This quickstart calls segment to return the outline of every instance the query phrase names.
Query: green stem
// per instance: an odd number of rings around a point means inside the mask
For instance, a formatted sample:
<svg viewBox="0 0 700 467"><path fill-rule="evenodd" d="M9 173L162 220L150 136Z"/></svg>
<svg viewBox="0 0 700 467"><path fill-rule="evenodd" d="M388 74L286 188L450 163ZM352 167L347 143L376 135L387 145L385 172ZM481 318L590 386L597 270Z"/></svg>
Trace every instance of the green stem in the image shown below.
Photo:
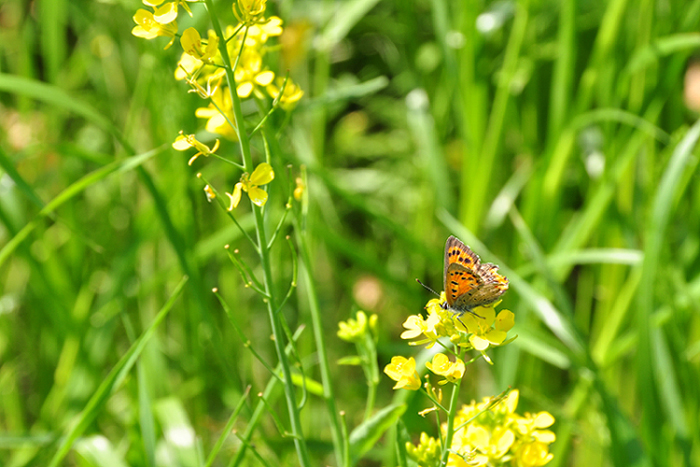
<svg viewBox="0 0 700 467"><path fill-rule="evenodd" d="M379 372L377 364L377 356L376 347L372 333L369 328L364 335L364 343L362 344L365 363L364 364L368 388L367 400L364 420L367 420L371 415L375 405L377 388L379 381Z"/></svg>
<svg viewBox="0 0 700 467"><path fill-rule="evenodd" d="M444 444L442 450L441 465L446 467L455 430L454 429L454 422L459 404L458 399L461 383L461 379L454 384L447 419L447 427Z"/></svg>
<svg viewBox="0 0 700 467"><path fill-rule="evenodd" d="M318 354L318 361L321 374L324 395L330 420L330 425L337 462L342 465L350 465L341 463L345 456L344 441L339 413L335 404L335 397L331 379L331 374L326 351L325 332L322 324L320 308L315 287L315 282L310 269L310 255L307 240L307 233L300 228L299 222L295 222L295 228L299 233L298 238L302 267L302 272L307 293L315 341Z"/></svg>
<svg viewBox="0 0 700 467"><path fill-rule="evenodd" d="M270 322L274 338L274 343L284 379L284 386L291 427L291 431L297 453L301 466L310 466L308 451L301 427L300 417L296 402L295 389L292 382L292 375L287 356L284 350L284 336L281 330L279 317L276 313L276 297L274 292L270 257L266 235L262 208L258 208L251 201L251 208L254 214L258 245L264 278L263 283L266 294L270 297L266 303ZM245 170L251 173L253 167L249 137L243 126L244 121L240 100L236 92L236 85L230 58L225 43L222 39L219 43L219 48L225 67L229 92L232 99L234 116ZM212 0L205 0L214 30L220 38L224 37Z"/></svg>

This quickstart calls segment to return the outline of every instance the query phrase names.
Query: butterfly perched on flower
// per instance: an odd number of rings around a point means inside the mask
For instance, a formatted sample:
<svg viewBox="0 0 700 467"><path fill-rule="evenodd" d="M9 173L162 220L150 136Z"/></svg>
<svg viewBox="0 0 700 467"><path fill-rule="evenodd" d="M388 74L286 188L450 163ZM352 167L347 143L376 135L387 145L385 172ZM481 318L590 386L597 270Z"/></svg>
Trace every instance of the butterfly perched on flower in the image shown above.
<svg viewBox="0 0 700 467"><path fill-rule="evenodd" d="M473 252L470 248L454 236L450 236L447 240L445 247L444 270L444 288L447 300L442 304L443 308L447 309L460 316L467 312L477 315L472 311L475 307L488 305L498 300L508 288L509 283L506 277L498 273L498 266L491 263L482 263L478 255ZM435 291L418 281L425 288L438 295Z"/></svg>

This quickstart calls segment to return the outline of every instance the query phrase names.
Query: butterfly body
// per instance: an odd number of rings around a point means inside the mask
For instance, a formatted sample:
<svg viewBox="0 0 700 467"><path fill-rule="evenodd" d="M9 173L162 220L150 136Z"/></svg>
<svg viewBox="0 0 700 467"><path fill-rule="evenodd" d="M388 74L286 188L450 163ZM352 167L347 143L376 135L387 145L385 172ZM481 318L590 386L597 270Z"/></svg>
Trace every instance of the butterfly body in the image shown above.
<svg viewBox="0 0 700 467"><path fill-rule="evenodd" d="M442 306L460 316L466 312L474 313L472 309L479 306L485 306L498 300L508 288L509 283L507 278L498 273L498 266L491 263L481 263L479 256L473 252L470 248L454 236L450 236L447 240L445 248L444 271L444 288L446 296L446 301Z"/></svg>

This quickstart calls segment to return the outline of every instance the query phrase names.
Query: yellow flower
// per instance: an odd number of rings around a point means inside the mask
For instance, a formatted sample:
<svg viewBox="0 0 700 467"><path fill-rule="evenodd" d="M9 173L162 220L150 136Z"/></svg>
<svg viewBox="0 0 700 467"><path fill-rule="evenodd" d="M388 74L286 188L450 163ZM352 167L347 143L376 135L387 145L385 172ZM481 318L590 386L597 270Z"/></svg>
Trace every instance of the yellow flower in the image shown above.
<svg viewBox="0 0 700 467"><path fill-rule="evenodd" d="M204 62L211 62L213 57L217 54L219 39L213 30L208 30L208 40L204 48L202 42L199 32L194 28L190 27L184 31L180 40L182 46L185 53L194 57Z"/></svg>
<svg viewBox="0 0 700 467"><path fill-rule="evenodd" d="M536 414L525 413L524 416L514 416L514 424L518 432L527 439L531 438L539 442L549 444L555 441L556 437L554 433L548 430L542 430L551 426L555 421L554 417L549 412L543 411Z"/></svg>
<svg viewBox="0 0 700 467"><path fill-rule="evenodd" d="M262 57L257 50L245 48L242 53L238 65L234 73L234 76L237 86L236 90L239 97L246 98L250 96L257 88L257 86L267 86L272 82L275 76L274 72L263 69Z"/></svg>
<svg viewBox="0 0 700 467"><path fill-rule="evenodd" d="M473 401L459 410L454 421L455 427L462 427L455 431L451 446L447 466L454 467L510 465L520 467L541 467L552 459L553 455L549 451L549 444L554 441L554 434L540 428L547 428L554 422L554 418L547 412L541 412L537 414L521 416L515 413L520 393L515 389L505 397L485 398L479 403ZM425 454L430 452L431 438L421 435L420 444L415 447L407 443L407 453L421 465L436 465L436 462L424 462ZM444 438L448 424L442 423L441 430ZM465 422L469 422L466 426L462 426Z"/></svg>
<svg viewBox="0 0 700 467"><path fill-rule="evenodd" d="M208 156L215 153L219 147L220 142L217 138L214 147L210 149L207 145L198 141L195 137L195 135L186 135L180 130L180 134L172 144L173 148L179 151L184 151L194 147L199 151L187 162L189 166L201 155Z"/></svg>
<svg viewBox="0 0 700 467"><path fill-rule="evenodd" d="M347 322L343 321L339 322L339 329L337 333L338 337L349 342L358 342L362 341L369 328L373 332L376 328L376 323L378 318L376 314L371 315L368 321L367 315L362 311L358 311L356 315L356 319L349 318Z"/></svg>
<svg viewBox="0 0 700 467"><path fill-rule="evenodd" d="M236 130L229 122L233 123L235 119L233 113L233 106L229 92L223 92L222 87L216 87L211 97L212 103L205 107L196 109L195 115L200 118L207 118L206 130L212 133L218 134L236 142L238 138Z"/></svg>
<svg viewBox="0 0 700 467"><path fill-rule="evenodd" d="M181 57L178 62L177 67L174 73L175 79L179 81L187 78L191 76L196 72L202 67L203 63L202 61L187 53L183 52Z"/></svg>
<svg viewBox="0 0 700 467"><path fill-rule="evenodd" d="M416 363L414 357L407 358L400 356L392 357L391 363L384 368L384 372L392 379L397 382L393 389L400 389L417 390L421 387L421 382L418 374L415 368Z"/></svg>
<svg viewBox="0 0 700 467"><path fill-rule="evenodd" d="M249 26L247 32L246 45L257 45L266 43L268 38L271 37L279 36L283 33L282 20L278 17L272 16L265 22L260 22L254 25Z"/></svg>
<svg viewBox="0 0 700 467"><path fill-rule="evenodd" d="M192 17L192 12L186 2L196 2L200 0L177 0L179 1L169 2L163 5L161 15L165 14L167 11L169 15L174 15L171 20L167 21L168 22L174 20L177 15L177 6L180 5L186 10L188 14ZM163 0L143 0L143 4L153 7L154 9L163 3Z"/></svg>
<svg viewBox="0 0 700 467"><path fill-rule="evenodd" d="M425 432L421 432L418 445L414 446L409 442L406 443L406 449L408 454L421 466L429 466L438 465L440 458L441 448L440 441L432 437L428 436Z"/></svg>
<svg viewBox="0 0 700 467"><path fill-rule="evenodd" d="M509 450L515 441L515 435L511 430L501 426L496 426L492 431L482 426L474 425L468 425L466 432L466 439L470 447L476 448L475 461L488 460L497 460L502 458Z"/></svg>
<svg viewBox="0 0 700 467"><path fill-rule="evenodd" d="M288 78L284 89L280 97L280 89L283 85L284 79L279 76L276 80L276 84L271 84L267 86L267 92L275 100L279 99L279 106L286 111L290 111L295 107L299 100L303 97L304 93L301 88L292 82L291 78Z"/></svg>
<svg viewBox="0 0 700 467"><path fill-rule="evenodd" d="M471 314L465 314L461 318L468 331L472 334L469 339L470 342L475 349L481 351L485 351L491 345L496 346L500 345L505 340L507 333L514 325L514 314L508 310L502 310L496 318L496 313L494 307L478 307L473 310L481 317L477 317Z"/></svg>
<svg viewBox="0 0 700 467"><path fill-rule="evenodd" d="M232 5L234 15L243 23L249 24L253 24L259 20L265 12L267 0L239 0Z"/></svg>
<svg viewBox="0 0 700 467"><path fill-rule="evenodd" d="M459 381L463 376L466 370L465 363L460 359L458 357L454 363L450 362L449 358L445 355L441 353L437 353L433 358L432 362L427 362L425 366L437 375L445 377L445 380L439 382L438 384L445 385L448 381L453 383Z"/></svg>
<svg viewBox="0 0 700 467"><path fill-rule="evenodd" d="M174 41L178 30L178 27L176 21L165 23L159 22L151 12L143 9L138 9L133 18L137 25L132 30L132 34L138 37L149 39L153 39L159 36L165 36L171 38L170 42L166 45L166 49L170 47Z"/></svg>
<svg viewBox="0 0 700 467"><path fill-rule="evenodd" d="M247 173L242 174L240 181L235 185L233 194L226 193L231 202L230 206L227 210L231 211L238 206L242 195L242 191L247 192L252 202L256 205L262 207L266 202L269 194L259 186L269 183L274 179L274 172L270 164L266 163L260 163L249 177Z"/></svg>
<svg viewBox="0 0 700 467"><path fill-rule="evenodd" d="M553 454L548 451L548 445L544 443L536 442L533 443L521 445L515 454L516 463L520 467L539 467L545 465L554 457Z"/></svg>
<svg viewBox="0 0 700 467"><path fill-rule="evenodd" d="M403 339L414 339L422 334L426 338L417 341L411 342L410 345L418 345L429 344L425 347L431 348L437 341L440 336L436 330L436 327L439 323L439 316L436 314L431 312L427 320L423 319L422 315L415 315L409 316L403 324L406 329L400 336Z"/></svg>

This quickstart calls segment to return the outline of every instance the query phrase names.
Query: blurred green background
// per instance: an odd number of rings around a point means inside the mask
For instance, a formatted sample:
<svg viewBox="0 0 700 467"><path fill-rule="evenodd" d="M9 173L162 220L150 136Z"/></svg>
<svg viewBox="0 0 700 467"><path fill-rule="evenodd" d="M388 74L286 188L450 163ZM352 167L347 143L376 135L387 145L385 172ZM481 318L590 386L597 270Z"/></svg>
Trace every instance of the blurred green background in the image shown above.
<svg viewBox="0 0 700 467"><path fill-rule="evenodd" d="M270 190L270 223L273 228L301 163L309 168L308 232L337 399L351 429L362 420L367 387L360 368L333 364L355 350L336 337L337 323L360 309L378 315L380 369L395 355L416 356L420 350L398 339L405 317L419 312L430 297L413 279L441 288L444 239L454 234L507 275L512 285L502 304L516 314L515 343L491 353L496 365L471 365L460 396L465 403L515 386L521 393L520 411L548 411L556 417L553 466L700 465L700 259L700 180L697 176L700 96L700 33L700 0L526 1L426 0L270 1L267 9L283 18L285 29L272 68L283 76L286 69L307 93L289 121L279 116L281 158L272 162L278 175ZM245 287L222 246L230 243L256 269L254 254L222 209L206 202L198 170L222 192L231 190L241 173L209 157L187 167L188 156L169 147L180 129L192 134L203 127L193 114L202 101L172 76L181 47L162 50L167 40L143 41L130 34L138 1L2 1L0 9L0 465L45 465L102 381L154 319L185 274L189 282L130 373L94 414L63 465L109 466L193 466L209 452L247 386L261 392L270 376L245 348L210 289L218 286L243 332L269 362L276 362L267 315L258 297ZM335 465L323 401L312 395L301 417L317 465ZM280 436L268 414L253 438L261 457L271 465L296 465L292 442ZM422 397L396 393L410 402L404 419L413 437L436 428L415 414L428 405ZM293 329L309 322L303 282L284 312ZM394 447L388 435L369 452L360 465L392 465ZM308 328L298 342L308 376L319 379L312 333ZM280 241L273 252L280 288L290 281L292 269L288 247ZM181 15L180 27L208 28L202 5L193 4L195 19ZM227 465L241 444L231 435L214 465ZM382 374L377 408L393 401L392 382ZM244 229L254 229L249 207L235 212ZM229 1L215 2L224 21L234 23ZM253 404L246 404L235 427L243 432ZM239 148L225 141L221 153L235 159ZM242 465L265 465L249 453Z"/></svg>

